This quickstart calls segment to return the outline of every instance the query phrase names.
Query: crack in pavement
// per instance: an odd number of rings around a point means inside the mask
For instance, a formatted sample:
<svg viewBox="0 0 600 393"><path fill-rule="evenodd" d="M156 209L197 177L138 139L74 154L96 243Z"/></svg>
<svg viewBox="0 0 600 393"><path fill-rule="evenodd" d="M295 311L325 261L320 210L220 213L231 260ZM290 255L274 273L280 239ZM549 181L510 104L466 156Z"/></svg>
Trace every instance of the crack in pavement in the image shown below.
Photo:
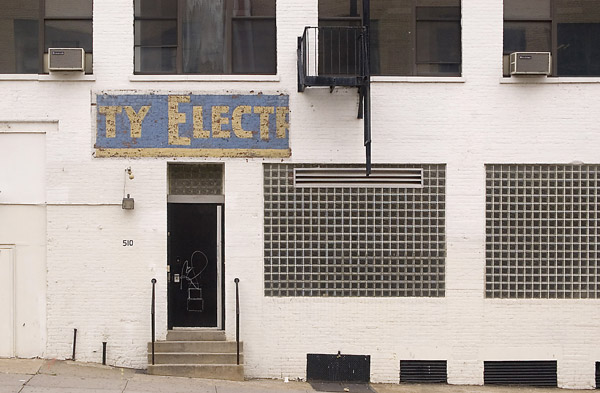
<svg viewBox="0 0 600 393"><path fill-rule="evenodd" d="M121 393L124 393L127 388L129 380L130 379L126 379L126 382L124 387Z"/></svg>
<svg viewBox="0 0 600 393"><path fill-rule="evenodd" d="M31 380L34 376L36 376L39 371L39 368L38 371L36 371L36 374L31 375L29 379L23 384L17 393L21 393L26 386Z"/></svg>

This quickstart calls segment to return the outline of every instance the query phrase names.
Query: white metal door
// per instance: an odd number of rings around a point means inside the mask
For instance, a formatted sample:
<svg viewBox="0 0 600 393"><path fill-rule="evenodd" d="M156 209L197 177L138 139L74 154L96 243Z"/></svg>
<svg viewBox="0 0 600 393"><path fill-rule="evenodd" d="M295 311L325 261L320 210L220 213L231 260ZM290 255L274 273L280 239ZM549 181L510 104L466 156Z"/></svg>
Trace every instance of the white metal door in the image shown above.
<svg viewBox="0 0 600 393"><path fill-rule="evenodd" d="M10 247L0 247L0 357L15 357L14 316L14 248Z"/></svg>

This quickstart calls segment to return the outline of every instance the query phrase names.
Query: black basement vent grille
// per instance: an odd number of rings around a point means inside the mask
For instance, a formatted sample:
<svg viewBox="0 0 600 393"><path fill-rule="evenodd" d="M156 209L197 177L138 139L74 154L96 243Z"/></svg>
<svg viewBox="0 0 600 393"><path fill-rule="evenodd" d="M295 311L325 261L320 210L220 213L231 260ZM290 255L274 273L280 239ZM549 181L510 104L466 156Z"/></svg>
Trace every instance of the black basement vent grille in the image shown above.
<svg viewBox="0 0 600 393"><path fill-rule="evenodd" d="M307 354L307 381L312 382L343 382L366 383L370 382L370 355L346 355L338 353L339 354Z"/></svg>
<svg viewBox="0 0 600 393"><path fill-rule="evenodd" d="M294 185L296 188L311 187L375 187L398 188L423 188L423 170L420 168L373 168L369 177L365 175L365 170L361 168L294 168Z"/></svg>
<svg viewBox="0 0 600 393"><path fill-rule="evenodd" d="M447 362L444 360L400 360L400 383L447 383Z"/></svg>
<svg viewBox="0 0 600 393"><path fill-rule="evenodd" d="M557 387L557 361L484 361L484 384L511 385L525 385L532 386Z"/></svg>
<svg viewBox="0 0 600 393"><path fill-rule="evenodd" d="M600 362L596 362L595 366L595 373L596 389L600 389Z"/></svg>

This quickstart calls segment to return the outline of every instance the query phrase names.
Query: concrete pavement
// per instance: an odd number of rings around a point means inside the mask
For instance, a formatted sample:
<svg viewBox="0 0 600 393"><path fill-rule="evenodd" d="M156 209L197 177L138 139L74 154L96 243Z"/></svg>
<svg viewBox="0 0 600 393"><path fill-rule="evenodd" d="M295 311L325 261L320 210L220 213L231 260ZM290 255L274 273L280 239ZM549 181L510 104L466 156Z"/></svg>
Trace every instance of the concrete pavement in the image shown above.
<svg viewBox="0 0 600 393"><path fill-rule="evenodd" d="M252 380L239 382L146 375L143 370L137 370L66 361L31 359L0 359L0 393L162 393L271 393L275 392L296 393L311 393L315 392L309 383L292 381L287 383L279 380ZM552 392L557 393L584 392L582 391L539 388L438 385L372 384L371 389L378 393L535 393Z"/></svg>

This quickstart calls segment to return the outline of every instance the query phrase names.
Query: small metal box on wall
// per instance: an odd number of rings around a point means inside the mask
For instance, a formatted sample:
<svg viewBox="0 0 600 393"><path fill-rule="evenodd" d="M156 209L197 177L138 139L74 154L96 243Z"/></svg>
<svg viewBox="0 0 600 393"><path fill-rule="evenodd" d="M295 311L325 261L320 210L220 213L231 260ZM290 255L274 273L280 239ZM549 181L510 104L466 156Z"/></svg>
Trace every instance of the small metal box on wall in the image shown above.
<svg viewBox="0 0 600 393"><path fill-rule="evenodd" d="M550 75L551 71L551 52L515 52L510 54L510 75Z"/></svg>
<svg viewBox="0 0 600 393"><path fill-rule="evenodd" d="M85 51L81 48L49 48L48 53L48 71L84 71L85 67Z"/></svg>

